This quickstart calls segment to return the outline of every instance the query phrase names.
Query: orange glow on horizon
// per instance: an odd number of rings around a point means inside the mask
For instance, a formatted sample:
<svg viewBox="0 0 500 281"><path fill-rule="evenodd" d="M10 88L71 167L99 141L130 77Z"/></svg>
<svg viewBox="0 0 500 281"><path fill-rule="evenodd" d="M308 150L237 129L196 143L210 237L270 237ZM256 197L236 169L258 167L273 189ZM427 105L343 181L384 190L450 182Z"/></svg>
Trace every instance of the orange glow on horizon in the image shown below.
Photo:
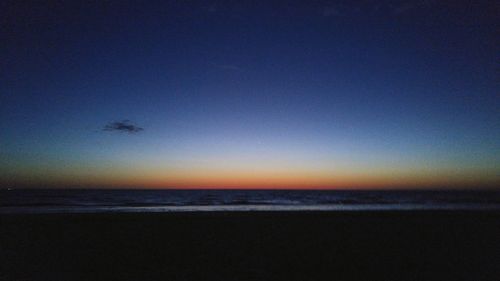
<svg viewBox="0 0 500 281"><path fill-rule="evenodd" d="M347 173L332 175L317 173L298 172L292 173L253 173L236 172L223 174L219 173L186 173L166 174L148 173L95 175L89 176L72 174L58 177L44 177L43 181L46 186L53 187L109 188L133 188L156 189L384 189L435 188L458 188L475 186L486 188L494 188L498 186L498 181L494 179L487 181L482 176L467 175L457 176L443 173L435 175L423 174L359 173ZM36 186L42 179L37 177L16 183L21 186ZM17 185L14 181L8 185Z"/></svg>
<svg viewBox="0 0 500 281"><path fill-rule="evenodd" d="M22 173L12 175L11 180L2 182L0 188L7 186L26 186L30 187L45 186L49 187L112 188L178 189L397 189L420 188L498 188L500 180L494 171L459 170L445 169L385 168L381 167L354 171L349 169L339 169L333 170L292 167L282 167L278 168L266 167L240 167L230 168L226 167L168 168L159 165L154 167L145 167L139 168L120 166L83 168L85 167L69 167L64 170L60 169L36 170L29 169Z"/></svg>

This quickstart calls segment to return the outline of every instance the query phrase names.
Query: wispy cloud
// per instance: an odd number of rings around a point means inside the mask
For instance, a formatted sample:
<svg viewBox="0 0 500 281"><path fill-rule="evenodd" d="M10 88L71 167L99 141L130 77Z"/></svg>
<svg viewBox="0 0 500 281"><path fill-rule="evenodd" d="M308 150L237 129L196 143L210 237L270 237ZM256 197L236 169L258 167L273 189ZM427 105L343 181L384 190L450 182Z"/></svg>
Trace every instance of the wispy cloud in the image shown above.
<svg viewBox="0 0 500 281"><path fill-rule="evenodd" d="M143 128L133 124L130 120L121 120L123 121L119 121L111 122L104 126L102 130L104 131L125 132L132 134L140 132L144 130Z"/></svg>

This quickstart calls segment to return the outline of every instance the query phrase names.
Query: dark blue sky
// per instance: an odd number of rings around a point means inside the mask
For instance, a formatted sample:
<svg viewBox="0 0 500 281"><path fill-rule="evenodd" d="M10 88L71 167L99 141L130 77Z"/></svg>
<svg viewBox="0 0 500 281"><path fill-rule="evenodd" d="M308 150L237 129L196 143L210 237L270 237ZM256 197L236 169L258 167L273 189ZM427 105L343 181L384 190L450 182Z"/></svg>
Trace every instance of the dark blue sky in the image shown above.
<svg viewBox="0 0 500 281"><path fill-rule="evenodd" d="M63 181L60 177L95 178L94 184L121 179L133 169L140 178L153 178L168 185L184 180L182 174L215 173L218 179L247 177L250 172L254 181L276 174L281 178L299 171L304 173L303 178L324 178L323 186L339 178L372 177L374 181L393 177L430 184L498 183L500 163L499 37L499 5L491 1L429 1L146 1L106 1L91 3L68 1L31 2L3 1L0 5L0 74L1 154L2 182L17 183L27 178L36 183L49 173L53 178L49 182ZM135 135L101 131L107 123L127 119L145 129Z"/></svg>

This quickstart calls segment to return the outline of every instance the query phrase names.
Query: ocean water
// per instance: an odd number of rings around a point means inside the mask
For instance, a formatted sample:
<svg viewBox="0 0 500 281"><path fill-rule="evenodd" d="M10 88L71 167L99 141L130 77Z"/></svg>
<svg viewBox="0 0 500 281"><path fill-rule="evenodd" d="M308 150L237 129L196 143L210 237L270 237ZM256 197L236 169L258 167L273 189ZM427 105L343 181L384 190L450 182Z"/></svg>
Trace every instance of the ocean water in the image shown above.
<svg viewBox="0 0 500 281"><path fill-rule="evenodd" d="M99 190L95 189L87 190L0 190L0 213L64 213L129 212L167 212L220 211L328 211L399 210L500 210L500 191L350 191L328 190L175 190Z"/></svg>

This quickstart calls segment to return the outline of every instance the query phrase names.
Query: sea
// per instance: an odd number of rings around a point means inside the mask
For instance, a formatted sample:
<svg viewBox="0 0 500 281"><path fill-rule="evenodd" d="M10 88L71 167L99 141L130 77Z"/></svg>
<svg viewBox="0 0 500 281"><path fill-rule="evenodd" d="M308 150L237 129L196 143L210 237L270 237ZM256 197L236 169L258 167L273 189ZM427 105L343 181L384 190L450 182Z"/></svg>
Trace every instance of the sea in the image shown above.
<svg viewBox="0 0 500 281"><path fill-rule="evenodd" d="M500 210L500 190L482 190L478 191L450 190L423 190L377 191L355 190L119 190L89 189L82 190L68 189L18 189L8 190L0 190L0 213L90 213L113 212L198 212L235 211L373 211L396 210Z"/></svg>

